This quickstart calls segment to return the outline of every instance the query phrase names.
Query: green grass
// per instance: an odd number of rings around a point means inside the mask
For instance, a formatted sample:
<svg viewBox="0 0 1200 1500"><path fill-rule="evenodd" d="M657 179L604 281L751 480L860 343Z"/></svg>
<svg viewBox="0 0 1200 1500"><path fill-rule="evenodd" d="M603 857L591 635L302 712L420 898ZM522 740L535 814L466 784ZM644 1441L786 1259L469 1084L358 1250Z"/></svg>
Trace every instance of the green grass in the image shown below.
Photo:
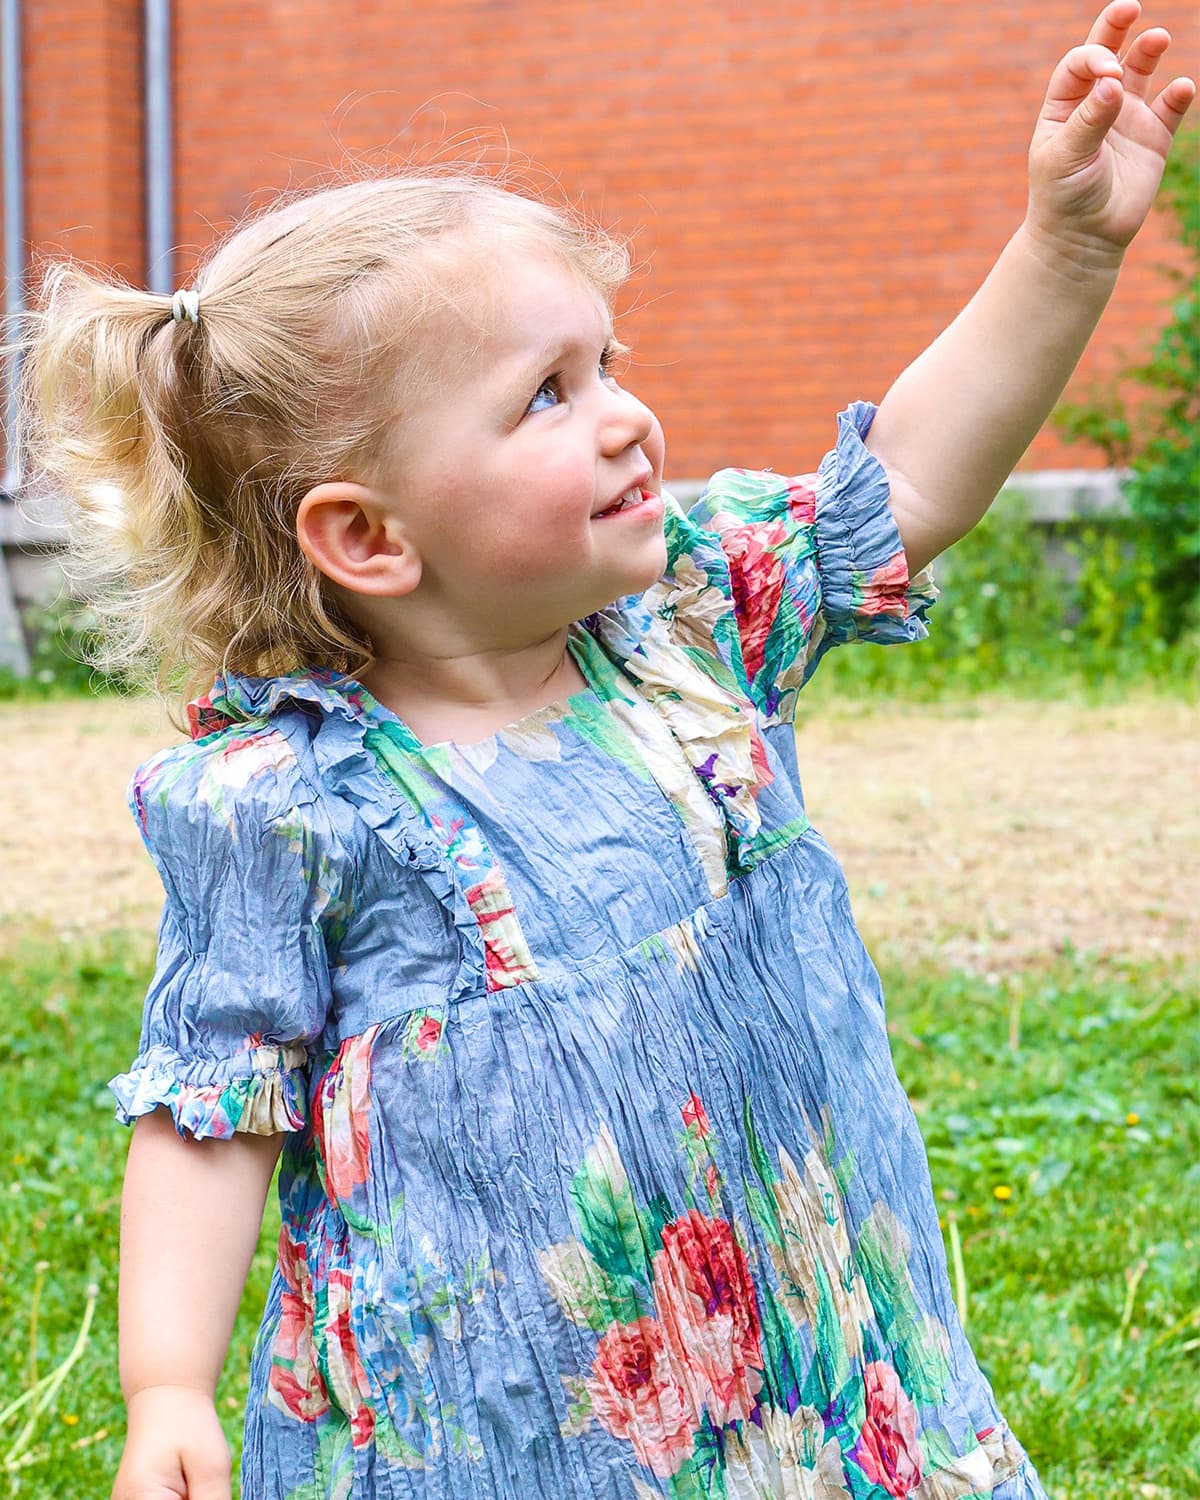
<svg viewBox="0 0 1200 1500"><path fill-rule="evenodd" d="M1193 1500L1200 1492L1200 1010L1191 974L1177 968L1100 966L1076 958L1010 982L928 973L885 975L897 1063L919 1109L947 1231L961 1243L969 1333L1001 1403L1058 1500ZM118 1195L127 1135L113 1124L105 1080L132 1056L150 953L145 939L110 939L84 951L45 937L10 957L0 973L0 1004L6 1017L0 1060L5 1085L0 1144L0 1358L9 1374L1 1407L67 1357L85 1314L89 1284L98 1287L94 1321L84 1351L22 1449L17 1468L7 1464L28 1407L0 1426L0 1491L25 1496L104 1497L119 1457L123 1420L117 1375L115 1324ZM276 1222L266 1224L218 1401L236 1452L249 1349L272 1264Z"/></svg>

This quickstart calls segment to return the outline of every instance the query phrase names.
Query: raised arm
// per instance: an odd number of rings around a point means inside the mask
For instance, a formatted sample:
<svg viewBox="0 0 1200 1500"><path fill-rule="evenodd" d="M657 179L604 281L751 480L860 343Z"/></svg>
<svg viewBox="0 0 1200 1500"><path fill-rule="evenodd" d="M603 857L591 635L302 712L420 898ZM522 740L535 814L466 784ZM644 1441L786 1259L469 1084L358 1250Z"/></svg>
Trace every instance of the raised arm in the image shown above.
<svg viewBox="0 0 1200 1500"><path fill-rule="evenodd" d="M1100 14L1084 44L1070 51L1054 70L1029 151L1029 203L1024 221L974 298L938 339L905 370L882 402L867 441L892 479L892 507L913 573L975 526L1059 398L1113 290L1125 249L1137 233L1154 200L1171 142L1197 90L1189 78L1175 78L1152 98L1153 75L1171 40L1161 27L1129 38L1142 10L1138 0L1112 0Z"/></svg>
<svg viewBox="0 0 1200 1500"><path fill-rule="evenodd" d="M238 1133L229 1141L180 1139L166 1110L158 1109L136 1122L123 1190L120 1257L120 1377L129 1415L126 1444L112 1500L230 1500L230 1458L213 1399L249 1266L258 1238L266 1195L284 1137Z"/></svg>

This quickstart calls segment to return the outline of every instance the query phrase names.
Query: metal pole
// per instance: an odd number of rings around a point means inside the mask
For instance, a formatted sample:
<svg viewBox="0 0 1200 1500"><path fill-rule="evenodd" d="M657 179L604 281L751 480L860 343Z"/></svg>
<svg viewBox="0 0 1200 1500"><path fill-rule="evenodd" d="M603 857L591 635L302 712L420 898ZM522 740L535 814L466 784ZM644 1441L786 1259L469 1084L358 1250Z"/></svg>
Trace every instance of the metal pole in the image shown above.
<svg viewBox="0 0 1200 1500"><path fill-rule="evenodd" d="M171 0L144 0L144 71L146 206L146 273L148 290L164 294L174 292L174 206L171 53Z"/></svg>
<svg viewBox="0 0 1200 1500"><path fill-rule="evenodd" d="M24 183L23 118L21 59L22 48L20 0L0 0L0 87L3 93L3 180L4 254L6 338L15 333L24 305L24 281L26 265ZM14 495L20 479L16 434L16 395L18 364L15 354L6 362L4 415L5 455L4 493Z"/></svg>

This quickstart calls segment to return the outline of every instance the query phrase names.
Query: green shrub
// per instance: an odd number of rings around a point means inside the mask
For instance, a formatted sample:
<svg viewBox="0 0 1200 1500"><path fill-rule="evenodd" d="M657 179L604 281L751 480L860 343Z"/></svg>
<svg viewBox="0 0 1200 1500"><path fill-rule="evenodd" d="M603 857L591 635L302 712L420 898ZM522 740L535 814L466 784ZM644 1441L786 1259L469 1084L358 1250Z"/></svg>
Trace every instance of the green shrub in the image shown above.
<svg viewBox="0 0 1200 1500"><path fill-rule="evenodd" d="M1031 523L1021 502L1007 498L934 566L942 594L930 617L930 638L909 648L881 650L859 647L830 653L807 692L814 706L827 696L897 693L923 699L968 692L1006 691L1053 695L1077 687L1091 689L1145 682L1186 690L1197 662L1196 634L1180 634L1172 644L1166 637L1154 524L1137 516L1045 527ZM1071 566L1054 565L1046 540L1061 542Z"/></svg>
<svg viewBox="0 0 1200 1500"><path fill-rule="evenodd" d="M1110 465L1131 470L1123 487L1132 512L1150 528L1147 555L1151 560L1164 640L1175 641L1199 623L1197 585L1200 568L1200 129L1194 128L1178 141L1164 176L1159 203L1175 218L1188 269L1165 271L1178 288L1167 322L1147 358L1124 369L1118 382L1097 390L1084 404L1063 404L1054 419L1068 439L1090 441L1103 451ZM1132 381L1147 393L1132 413L1119 380Z"/></svg>
<svg viewBox="0 0 1200 1500"><path fill-rule="evenodd" d="M122 683L95 670L87 663L88 648L96 627L95 617L87 610L67 601L61 601L49 607L31 610L27 616L26 630L32 669L28 678L19 678L8 669L0 668L0 700L59 697L121 690Z"/></svg>

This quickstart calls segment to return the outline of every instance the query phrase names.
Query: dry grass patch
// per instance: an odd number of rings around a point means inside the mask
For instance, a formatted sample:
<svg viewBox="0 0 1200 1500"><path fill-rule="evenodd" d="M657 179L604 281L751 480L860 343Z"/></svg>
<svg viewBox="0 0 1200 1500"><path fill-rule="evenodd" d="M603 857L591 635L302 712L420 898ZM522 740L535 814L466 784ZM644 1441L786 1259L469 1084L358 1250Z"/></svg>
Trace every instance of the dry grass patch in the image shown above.
<svg viewBox="0 0 1200 1500"><path fill-rule="evenodd" d="M1114 706L1011 702L889 706L876 712L851 704L805 717L799 733L800 763L811 814L845 863L860 925L884 961L930 959L949 966L998 971L1041 960L1066 948L1143 960L1186 955L1200 881L1200 816L1195 709L1177 700L1147 697ZM0 946L33 921L73 935L117 928L150 929L157 918L162 891L124 804L124 788L135 765L176 736L159 707L146 701L96 700L0 705L5 774L0 784L0 857L12 877L0 889Z"/></svg>

